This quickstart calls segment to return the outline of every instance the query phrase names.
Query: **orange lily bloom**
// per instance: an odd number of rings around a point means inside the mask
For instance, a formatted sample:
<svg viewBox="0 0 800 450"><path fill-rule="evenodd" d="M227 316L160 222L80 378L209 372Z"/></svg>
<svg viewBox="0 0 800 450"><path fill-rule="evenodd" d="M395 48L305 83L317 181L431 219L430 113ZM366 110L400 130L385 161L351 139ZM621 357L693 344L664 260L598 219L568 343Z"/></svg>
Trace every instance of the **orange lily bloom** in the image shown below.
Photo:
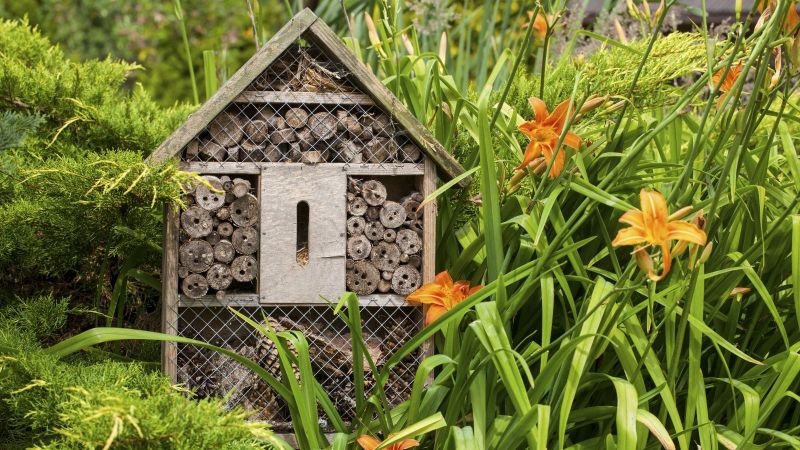
<svg viewBox="0 0 800 450"><path fill-rule="evenodd" d="M717 109L721 106L726 96L732 88L742 71L742 66L740 62L735 66L731 66L725 75L723 80L722 76L725 71L725 67L722 68L712 76L712 82L714 86L720 83L721 78L722 79L719 89L721 93L717 102Z"/></svg>
<svg viewBox="0 0 800 450"><path fill-rule="evenodd" d="M800 21L800 15L798 15L795 1L791 1L787 10L785 18L783 20L782 26L785 33L792 33ZM758 11L763 14L766 12L766 17L759 18L759 22L763 23L777 8L777 0L760 0L758 3Z"/></svg>
<svg viewBox="0 0 800 450"><path fill-rule="evenodd" d="M533 20L532 33L535 47L539 47L543 45L548 31L548 24L547 17L539 11L534 19L533 14L533 9L526 12L529 21L523 24L521 28L527 29L530 25L530 21Z"/></svg>
<svg viewBox="0 0 800 450"><path fill-rule="evenodd" d="M527 166L542 154L549 164L549 162L556 150L556 145L563 130L567 112L571 108L570 100L565 100L554 109L552 113L548 112L546 104L541 100L535 97L530 97L529 102L535 114L534 120L526 121L517 128L529 138L530 142L526 148L522 163L515 169L520 170ZM557 152L549 173L549 178L556 178L564 168L566 159L563 149ZM563 144L577 150L582 144L582 139L574 133L568 131L563 140Z"/></svg>
<svg viewBox="0 0 800 450"><path fill-rule="evenodd" d="M356 439L358 443L364 450L375 450L381 443L374 437L366 435L363 435ZM404 450L418 446L419 442L413 439L406 439L392 444L385 448L385 450Z"/></svg>
<svg viewBox="0 0 800 450"><path fill-rule="evenodd" d="M455 282L446 270L439 273L433 282L422 286L407 297L407 301L420 304L428 305L425 323L427 325L433 322L446 312L483 287L481 284L470 288L469 283L464 280Z"/></svg>
<svg viewBox="0 0 800 450"><path fill-rule="evenodd" d="M660 192L641 189L640 196L641 210L630 210L623 214L619 221L631 226L620 230L612 243L613 246L638 246L642 244L660 246L663 258L663 272L658 276L652 269L648 268L648 277L655 282L664 278L670 271L672 258L669 243L674 240L683 241L705 246L707 239L706 233L696 225L683 220L674 219L675 215L685 214L686 208L682 209L673 216L669 216L666 201ZM642 250L639 246L636 251Z"/></svg>

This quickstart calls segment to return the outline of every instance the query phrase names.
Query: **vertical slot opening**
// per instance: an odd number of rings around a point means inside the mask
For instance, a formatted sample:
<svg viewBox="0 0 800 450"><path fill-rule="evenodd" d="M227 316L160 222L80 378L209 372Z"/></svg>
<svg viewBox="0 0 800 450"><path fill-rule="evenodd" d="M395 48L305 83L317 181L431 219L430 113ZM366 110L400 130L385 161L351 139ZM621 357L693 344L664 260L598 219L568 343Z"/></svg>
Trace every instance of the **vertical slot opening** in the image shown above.
<svg viewBox="0 0 800 450"><path fill-rule="evenodd" d="M309 204L305 201L301 201L297 203L297 208L296 253L296 261L301 266L307 265L309 260L309 248L308 244L309 228Z"/></svg>

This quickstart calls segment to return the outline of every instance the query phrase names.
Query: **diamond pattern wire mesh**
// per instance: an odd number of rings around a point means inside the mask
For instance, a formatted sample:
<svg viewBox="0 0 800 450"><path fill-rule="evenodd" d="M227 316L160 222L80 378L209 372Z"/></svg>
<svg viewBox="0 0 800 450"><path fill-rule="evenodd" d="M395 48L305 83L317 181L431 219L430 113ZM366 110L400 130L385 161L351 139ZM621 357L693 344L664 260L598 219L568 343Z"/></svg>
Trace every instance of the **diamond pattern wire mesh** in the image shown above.
<svg viewBox="0 0 800 450"><path fill-rule="evenodd" d="M309 164L332 163L360 164L365 163L385 165L422 162L423 154L395 121L373 104L372 100L353 83L351 75L341 66L335 63L314 48L295 44L286 50L232 103L211 122L206 129L182 150L182 160L193 162L297 162Z"/></svg>
<svg viewBox="0 0 800 450"><path fill-rule="evenodd" d="M277 306L259 307L244 301L237 303L225 302L252 320L263 322L265 316L276 331L297 330L303 332L309 342L311 362L315 377L326 391L344 420L351 421L355 413L355 407L350 336L346 324L334 314L329 306ZM209 350L181 343L177 347L177 367L178 381L194 391L202 398L214 396L226 397L228 407L240 405L255 412L252 419L270 422L277 431L291 431L287 406L267 385L250 370L229 358ZM276 350L272 343L226 308L212 301L192 300L192 307L181 307L178 311L178 335L200 340L232 350L253 360L279 378L281 373ZM364 337L370 355L380 369L397 348L409 340L419 329L421 311L414 307L382 306L371 300L361 310ZM424 355L418 350L392 369L386 387L386 393L389 403L394 406L405 400L410 392L416 369ZM374 375L365 367L367 396L374 387ZM329 428L325 414L319 410L323 428Z"/></svg>

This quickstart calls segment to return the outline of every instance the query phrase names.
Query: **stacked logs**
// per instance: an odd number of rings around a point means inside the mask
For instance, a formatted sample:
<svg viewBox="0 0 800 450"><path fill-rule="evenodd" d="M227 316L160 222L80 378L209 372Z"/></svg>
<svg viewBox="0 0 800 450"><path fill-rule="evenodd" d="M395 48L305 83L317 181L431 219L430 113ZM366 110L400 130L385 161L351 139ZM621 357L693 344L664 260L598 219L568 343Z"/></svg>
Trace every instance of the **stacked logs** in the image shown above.
<svg viewBox="0 0 800 450"><path fill-rule="evenodd" d="M179 276L182 293L189 298L198 299L213 291L218 300L223 300L227 288L235 284L252 290L252 284L256 277L258 266L256 256L258 250L259 234L257 229L259 217L258 199L250 192L254 189L249 180L239 178L204 176L202 181L182 198L187 207L181 214L180 221Z"/></svg>
<svg viewBox="0 0 800 450"><path fill-rule="evenodd" d="M191 141L185 148L184 159L188 161L279 162L298 162L308 164L331 162L358 163L415 163L421 161L422 155L418 147L405 139L388 116L382 113L377 113L339 109L333 111L309 109L303 106L284 107L276 111L267 107L248 117L241 113L226 111L217 116L207 127L205 133Z"/></svg>
<svg viewBox="0 0 800 450"><path fill-rule="evenodd" d="M422 210L417 211L424 197L418 192L413 192L405 196L398 202L387 200L387 189L380 181L372 179L364 181L349 177L347 200L347 265L346 284L348 289L360 295L367 295L375 293L394 293L406 296L421 286L422 244Z"/></svg>

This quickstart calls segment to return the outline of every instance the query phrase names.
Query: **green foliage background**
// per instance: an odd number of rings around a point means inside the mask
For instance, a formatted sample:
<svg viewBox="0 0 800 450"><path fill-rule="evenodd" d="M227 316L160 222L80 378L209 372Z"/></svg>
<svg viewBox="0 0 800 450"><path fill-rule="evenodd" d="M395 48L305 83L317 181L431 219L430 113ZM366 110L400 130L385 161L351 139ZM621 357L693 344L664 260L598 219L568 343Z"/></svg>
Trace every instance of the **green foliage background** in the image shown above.
<svg viewBox="0 0 800 450"><path fill-rule="evenodd" d="M405 2L319 1L315 8L409 108L474 175L469 190L451 190L439 196L438 268L486 287L403 347L394 362L434 336L438 355L424 363L409 402L393 410L381 400L381 389L355 399L363 421L337 425L334 447L344 449L361 432L385 437L397 432L421 438L427 448L595 448L641 450L671 444L685 450L697 447L798 448L800 369L800 295L800 217L796 75L790 71L781 72L776 88L768 88L774 48L787 48L774 19L759 34L742 25L713 38L706 29L662 35L612 1L604 3L628 38L579 38L580 13L562 16L566 39L554 35L549 47L526 51L523 2L472 1L449 4L416 0ZM190 81L179 28L186 25L193 66L203 86L202 50L214 50L221 82L254 50L253 35L262 43L304 2L256 5L254 32L244 3L183 1L184 21L175 20L172 2L25 1L0 5L0 14L28 19L0 21L0 306L0 447L101 448L111 435L119 448L259 448L271 433L218 401L193 402L154 371L158 344L100 343L126 338L155 339L132 330L88 329L98 325L158 329L161 205L180 200L181 186L193 177L170 164L151 168L142 161L192 110ZM713 250L700 262L696 253L677 258L670 277L657 284L646 282L628 251L611 246L619 215L637 205L641 188L661 190L673 210L689 204L705 209ZM556 180L527 174L516 187L509 183L527 141L515 128L531 115L527 98L540 95L551 108L570 96L577 103L593 95L607 100L572 126L588 143ZM299 385L292 375L280 382L292 406L297 436L306 447L322 446L318 404L330 404L304 365ZM715 108L717 94L708 88L709 74L731 61L744 61L753 69L732 91L728 108ZM296 367L309 355L300 336L261 329ZM361 327L355 298L342 310L354 332ZM556 0L543 2L551 13L565 5ZM378 39L367 34L368 12ZM752 289L731 296L736 286Z"/></svg>

